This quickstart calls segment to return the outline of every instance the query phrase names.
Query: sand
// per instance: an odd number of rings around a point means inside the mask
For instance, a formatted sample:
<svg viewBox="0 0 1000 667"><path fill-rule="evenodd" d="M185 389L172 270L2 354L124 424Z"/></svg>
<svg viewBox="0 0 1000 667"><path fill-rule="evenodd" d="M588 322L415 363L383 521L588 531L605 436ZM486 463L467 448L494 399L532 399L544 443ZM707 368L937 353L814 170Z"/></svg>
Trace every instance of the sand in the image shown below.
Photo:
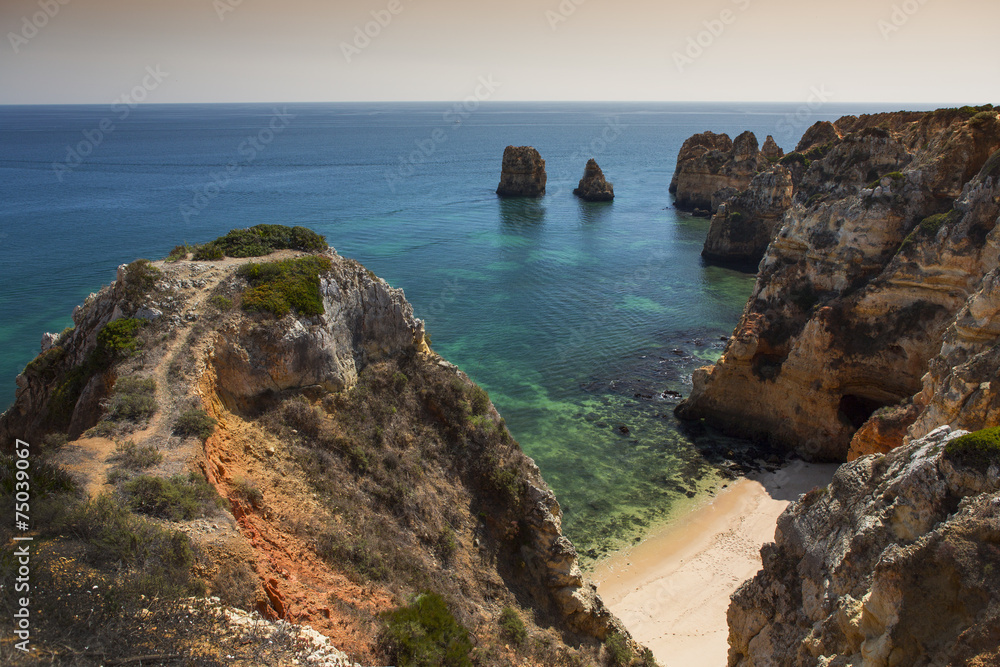
<svg viewBox="0 0 1000 667"><path fill-rule="evenodd" d="M730 596L742 582L754 576L761 567L759 548L773 539L777 519L792 500L815 487L828 484L838 466L796 462L774 473L764 473L734 482L684 516L650 535L646 540L599 563L592 575L604 600L640 643L650 648L662 667L723 667L727 664L728 638L726 615Z"/></svg>

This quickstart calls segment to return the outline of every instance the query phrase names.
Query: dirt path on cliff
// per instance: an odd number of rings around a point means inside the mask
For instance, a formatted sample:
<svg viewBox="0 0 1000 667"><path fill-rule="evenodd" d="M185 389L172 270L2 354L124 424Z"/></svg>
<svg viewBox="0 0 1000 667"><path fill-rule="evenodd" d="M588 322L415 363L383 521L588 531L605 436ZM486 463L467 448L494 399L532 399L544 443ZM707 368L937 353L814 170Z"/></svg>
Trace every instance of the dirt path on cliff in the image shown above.
<svg viewBox="0 0 1000 667"><path fill-rule="evenodd" d="M603 599L639 642L650 648L662 667L721 667L727 664L728 630L726 615L730 596L744 580L754 576L761 567L759 549L764 543L773 541L776 521L789 503L801 494L830 482L837 466L795 463L777 472L737 481L713 499L630 549L621 552L598 565L594 575Z"/></svg>

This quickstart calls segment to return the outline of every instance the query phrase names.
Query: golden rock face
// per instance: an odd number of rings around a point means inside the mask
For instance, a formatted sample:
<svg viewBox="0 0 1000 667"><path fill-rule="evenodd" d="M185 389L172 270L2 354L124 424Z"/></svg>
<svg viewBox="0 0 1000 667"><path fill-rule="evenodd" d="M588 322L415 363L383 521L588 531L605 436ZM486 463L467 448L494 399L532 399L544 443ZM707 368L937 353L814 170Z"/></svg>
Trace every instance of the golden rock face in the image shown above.
<svg viewBox="0 0 1000 667"><path fill-rule="evenodd" d="M993 275L1000 259L995 227L1000 211L998 182L987 161L1000 147L1000 122L995 118L948 110L924 114L887 114L843 119L829 126L838 133L795 180L795 196L760 265L757 284L746 311L723 357L712 371L699 374L691 397L677 411L684 418L708 418L739 435L766 436L815 459L846 460L855 434L862 428L853 452L884 451L946 423L967 428L1000 416L991 386L982 388L998 368L981 356L976 364L970 355L982 355L995 341ZM903 403L897 412L879 411Z"/></svg>

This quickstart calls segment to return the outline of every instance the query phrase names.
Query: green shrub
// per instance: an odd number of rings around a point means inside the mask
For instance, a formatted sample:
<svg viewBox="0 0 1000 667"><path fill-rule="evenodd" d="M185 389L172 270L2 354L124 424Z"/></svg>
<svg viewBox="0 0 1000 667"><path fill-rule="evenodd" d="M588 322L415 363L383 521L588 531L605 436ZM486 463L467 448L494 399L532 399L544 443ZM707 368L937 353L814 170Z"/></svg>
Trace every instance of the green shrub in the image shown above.
<svg viewBox="0 0 1000 667"><path fill-rule="evenodd" d="M137 333L145 324L145 320L130 318L123 318L107 323L99 332L97 338L97 360L102 362L105 366L114 361L128 357L135 353L140 345Z"/></svg>
<svg viewBox="0 0 1000 667"><path fill-rule="evenodd" d="M60 493L73 493L76 489L75 481L65 470L37 456L29 457L30 492L33 498ZM19 459L15 454L0 454L0 495L7 496L13 496L16 490L24 490L16 488L16 464Z"/></svg>
<svg viewBox="0 0 1000 667"><path fill-rule="evenodd" d="M282 225L263 224L246 229L236 229L196 250L194 260L216 260L226 256L239 258L264 256L278 250L286 249L308 251L323 251L328 247L324 238L311 230L300 226L290 227Z"/></svg>
<svg viewBox="0 0 1000 667"><path fill-rule="evenodd" d="M386 624L380 638L382 646L399 667L471 667L470 653L472 648L468 632L454 617L443 598L433 592L425 592L417 597L411 604L386 614Z"/></svg>
<svg viewBox="0 0 1000 667"><path fill-rule="evenodd" d="M107 419L111 421L128 421L136 423L149 419L157 410L158 406L155 395L156 391L156 381L151 378L140 378L133 375L120 378L115 385L113 395L107 403L108 414Z"/></svg>
<svg viewBox="0 0 1000 667"><path fill-rule="evenodd" d="M321 294L319 274L332 268L328 257L311 256L302 258L266 263L250 263L239 268L238 274L246 279L250 286L242 297L242 308L249 312L266 312L281 318L293 310L304 316L315 316L325 313Z"/></svg>
<svg viewBox="0 0 1000 667"><path fill-rule="evenodd" d="M158 279L162 276L162 272L151 264L149 260L139 259L127 265L124 272L123 281L126 299L135 305L153 290Z"/></svg>
<svg viewBox="0 0 1000 667"><path fill-rule="evenodd" d="M613 632L608 637L605 642L605 648L607 648L609 664L613 667L628 667L631 662L631 654L626 639L621 633Z"/></svg>
<svg viewBox="0 0 1000 667"><path fill-rule="evenodd" d="M800 164L807 168L811 165L811 160L801 153L793 152L782 157L779 163L785 166L790 166L796 164Z"/></svg>
<svg viewBox="0 0 1000 667"><path fill-rule="evenodd" d="M23 372L28 375L33 375L48 380L54 379L60 363L65 357L65 349L59 346L54 346L45 352L40 354L33 360L26 365Z"/></svg>
<svg viewBox="0 0 1000 667"><path fill-rule="evenodd" d="M198 261L214 261L223 259L225 257L225 253L222 247L213 242L202 246L196 246L194 250L193 260Z"/></svg>
<svg viewBox="0 0 1000 667"><path fill-rule="evenodd" d="M483 389L477 385L473 385L470 391L470 403L473 415L485 415L489 409L490 405L490 399L488 393Z"/></svg>
<svg viewBox="0 0 1000 667"><path fill-rule="evenodd" d="M1000 464L1000 427L992 427L959 437L949 442L945 449L945 457L958 466L985 471L993 464Z"/></svg>
<svg viewBox="0 0 1000 667"><path fill-rule="evenodd" d="M139 593L149 596L180 595L187 593L194 556L189 537L181 531L166 529L153 522L129 512L107 493L71 508L64 518L62 527L95 547L92 557L109 564L122 564L139 572Z"/></svg>
<svg viewBox="0 0 1000 667"><path fill-rule="evenodd" d="M175 246L166 257L165 261L172 263L186 259L188 254L195 249L190 246L184 244Z"/></svg>
<svg viewBox="0 0 1000 667"><path fill-rule="evenodd" d="M346 568L357 582L385 581L391 574L389 566L382 554L378 544L364 537L355 535L347 536L341 534L337 527L332 527L317 540L317 554L328 562L339 568Z"/></svg>
<svg viewBox="0 0 1000 667"><path fill-rule="evenodd" d="M117 444L115 453L108 459L118 466L127 470L138 471L157 465L162 462L163 456L155 446L149 445L138 446L134 441L130 440Z"/></svg>
<svg viewBox="0 0 1000 667"><path fill-rule="evenodd" d="M211 305L220 311L225 312L231 310L233 306L233 301L228 297L221 295L217 295L212 297L210 301Z"/></svg>
<svg viewBox="0 0 1000 667"><path fill-rule="evenodd" d="M173 434L185 437L197 437L204 441L211 436L214 431L217 421L209 415L204 409L194 408L181 413L174 425Z"/></svg>
<svg viewBox="0 0 1000 667"><path fill-rule="evenodd" d="M236 495L249 503L255 508L259 508L263 507L263 494L253 481L242 478L236 478L233 483L233 489Z"/></svg>
<svg viewBox="0 0 1000 667"><path fill-rule="evenodd" d="M522 646L525 642L527 638L527 631L523 621L514 609L510 605L503 608L500 616L499 623L502 635L509 641L516 646Z"/></svg>
<svg viewBox="0 0 1000 667"><path fill-rule="evenodd" d="M149 475L141 475L130 480L123 485L122 492L130 509L139 513L159 518L174 520L188 520L209 515L223 503L214 489L204 478L191 472L187 477L176 475L168 479Z"/></svg>

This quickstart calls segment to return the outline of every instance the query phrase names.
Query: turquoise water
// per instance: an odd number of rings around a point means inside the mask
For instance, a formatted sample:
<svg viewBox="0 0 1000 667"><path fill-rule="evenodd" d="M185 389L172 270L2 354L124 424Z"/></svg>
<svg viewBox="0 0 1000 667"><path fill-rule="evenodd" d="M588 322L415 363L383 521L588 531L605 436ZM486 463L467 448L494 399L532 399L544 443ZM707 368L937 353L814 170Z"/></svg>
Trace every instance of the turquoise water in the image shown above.
<svg viewBox="0 0 1000 667"><path fill-rule="evenodd" d="M342 255L356 258L405 293L427 325L434 348L485 387L526 452L534 458L564 506L566 530L583 551L594 558L658 522L708 468L671 416L677 393L687 393L690 370L716 358L753 285L748 275L703 265L698 255L709 223L674 211L667 189L682 140L699 131L772 133L789 150L811 121L837 118L849 109L829 108L790 123L796 105L499 104L445 117L452 104L343 104L339 105L189 105L140 107L124 120L103 107L0 107L0 388L0 406L13 402L15 374L37 353L40 335L67 327L73 306L114 278L116 265L141 257L162 258L176 243L207 241L234 227L263 223L306 225L323 234ZM541 200L500 200L494 195L505 145L534 144L548 162L549 194ZM583 204L570 194L589 156L596 158L617 192L613 203ZM115 126L96 141L104 118Z"/></svg>

